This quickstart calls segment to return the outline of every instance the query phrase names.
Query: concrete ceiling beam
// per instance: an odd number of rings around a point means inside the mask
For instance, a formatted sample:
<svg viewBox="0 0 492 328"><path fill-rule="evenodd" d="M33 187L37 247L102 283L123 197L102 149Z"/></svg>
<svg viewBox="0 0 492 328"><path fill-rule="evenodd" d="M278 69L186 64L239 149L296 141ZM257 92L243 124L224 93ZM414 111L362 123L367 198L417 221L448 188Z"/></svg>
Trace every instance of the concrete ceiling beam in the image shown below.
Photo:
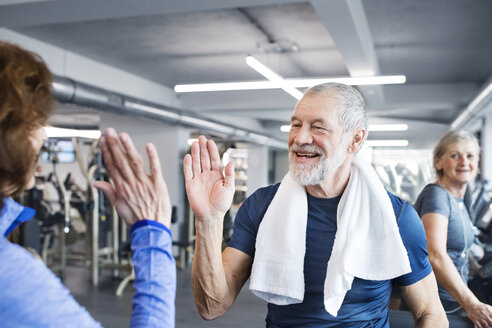
<svg viewBox="0 0 492 328"><path fill-rule="evenodd" d="M64 23L72 23L96 20L113 19L144 16L181 13L201 11L229 9L243 7L296 3L299 0L199 0L163 0L159 1L151 0L86 0L82 1L76 0L53 0L49 1L23 2L16 4L9 3L3 6L0 1L0 26L7 27L20 27Z"/></svg>
<svg viewBox="0 0 492 328"><path fill-rule="evenodd" d="M361 0L332 0L328 1L320 0L313 0L310 2L329 33L342 57L351 76L370 76L379 75L380 71L375 50L365 12ZM384 103L384 96L382 86L363 86L359 87L370 107L381 107Z"/></svg>

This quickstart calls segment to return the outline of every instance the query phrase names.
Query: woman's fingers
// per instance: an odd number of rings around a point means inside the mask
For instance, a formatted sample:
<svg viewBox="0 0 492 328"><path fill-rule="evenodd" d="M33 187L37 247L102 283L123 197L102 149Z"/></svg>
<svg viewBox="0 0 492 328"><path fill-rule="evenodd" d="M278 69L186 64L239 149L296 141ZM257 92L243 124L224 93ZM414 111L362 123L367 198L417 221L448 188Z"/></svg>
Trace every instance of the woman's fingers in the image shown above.
<svg viewBox="0 0 492 328"><path fill-rule="evenodd" d="M102 190L106 198L107 198L113 205L116 200L116 192L114 187L109 183L105 181L95 181L93 184L94 187L100 190Z"/></svg>
<svg viewBox="0 0 492 328"><path fill-rule="evenodd" d="M127 133L120 133L119 138L122 144L126 154L127 163L137 179L141 181L145 179L146 175L145 173L143 160L142 158L136 149L130 137Z"/></svg>
<svg viewBox="0 0 492 328"><path fill-rule="evenodd" d="M99 141L99 146L101 150L101 152L103 156L104 163L108 172L113 179L114 182L117 187L123 180L123 179L117 168L114 163L112 155L108 147L107 142L107 138L104 136L102 136Z"/></svg>
<svg viewBox="0 0 492 328"><path fill-rule="evenodd" d="M120 143L119 139L116 133L113 128L107 128L104 134L105 138L105 142L109 151L111 155L113 167L118 171L119 175L128 182L132 184L135 179L133 172L129 165L127 160L127 156L126 152L123 147Z"/></svg>
<svg viewBox="0 0 492 328"><path fill-rule="evenodd" d="M155 185L163 183L164 181L162 174L162 171L160 162L157 151L155 147L156 146L151 143L150 143L146 145L146 149L147 155L149 159L149 164L151 176L153 181Z"/></svg>

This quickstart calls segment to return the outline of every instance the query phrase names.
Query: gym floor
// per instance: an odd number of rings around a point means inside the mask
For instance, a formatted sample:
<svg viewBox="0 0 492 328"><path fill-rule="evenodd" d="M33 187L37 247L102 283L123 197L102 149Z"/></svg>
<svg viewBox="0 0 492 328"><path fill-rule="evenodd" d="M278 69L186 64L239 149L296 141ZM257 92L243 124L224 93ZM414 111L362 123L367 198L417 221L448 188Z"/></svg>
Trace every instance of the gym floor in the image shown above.
<svg viewBox="0 0 492 328"><path fill-rule="evenodd" d="M112 278L109 271L103 271L100 278L99 287L93 287L89 280L89 271L81 265L68 264L64 283L71 291L76 300L89 311L94 318L107 328L115 328L128 327L131 315L132 298L134 291L131 283L125 288L123 295L119 297L114 294L121 279ZM221 318L211 321L205 321L199 316L194 304L191 286L191 266L183 270L177 270L176 317L176 328L240 328L265 327L265 320L267 308L266 303L252 294L247 287L248 282L243 288L231 309ZM414 328L413 318L409 312L391 310L390 315L390 327L409 328ZM455 316L449 316L450 327L457 328L469 328L474 326L468 320Z"/></svg>
<svg viewBox="0 0 492 328"><path fill-rule="evenodd" d="M109 271L102 271L99 286L93 287L89 280L89 271L80 265L70 263L67 267L66 276L64 283L71 291L76 300L89 311L94 318L107 328L115 328L128 327L131 315L131 307L134 290L131 282L125 289L122 296L118 297L115 293L120 280L111 277ZM205 321L199 315L194 304L191 286L191 266L185 269L177 271L176 314L176 328L198 328L205 327L212 328L232 327L236 328L265 327L266 303L252 294L245 285L231 310L221 318L211 321Z"/></svg>

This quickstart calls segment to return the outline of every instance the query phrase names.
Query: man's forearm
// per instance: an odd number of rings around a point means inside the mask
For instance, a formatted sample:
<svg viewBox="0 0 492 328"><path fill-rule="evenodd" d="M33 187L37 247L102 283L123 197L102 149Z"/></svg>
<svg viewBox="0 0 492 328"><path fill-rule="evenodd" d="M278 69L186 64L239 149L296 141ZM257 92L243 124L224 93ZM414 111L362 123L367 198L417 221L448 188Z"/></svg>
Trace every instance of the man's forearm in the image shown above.
<svg viewBox="0 0 492 328"><path fill-rule="evenodd" d="M222 259L222 218L216 218L208 220L196 220L196 235L195 250L192 268L192 286L196 305L200 314L204 319L209 320L216 318L224 314L233 302L235 297L231 295L226 276Z"/></svg>

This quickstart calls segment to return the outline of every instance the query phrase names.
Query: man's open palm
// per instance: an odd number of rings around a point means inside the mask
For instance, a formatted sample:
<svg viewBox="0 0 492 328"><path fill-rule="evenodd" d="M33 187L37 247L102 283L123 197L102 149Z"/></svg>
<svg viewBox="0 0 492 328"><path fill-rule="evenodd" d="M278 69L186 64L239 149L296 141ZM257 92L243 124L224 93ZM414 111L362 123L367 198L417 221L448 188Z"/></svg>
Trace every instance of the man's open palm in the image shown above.
<svg viewBox="0 0 492 328"><path fill-rule="evenodd" d="M207 140L204 136L200 136L198 142L196 141L192 144L191 153L185 156L183 165L186 189L189 202L197 220L205 220L220 216L221 220L231 204L234 193L234 166L232 162L227 165L223 174L222 167L217 147L213 140Z"/></svg>

